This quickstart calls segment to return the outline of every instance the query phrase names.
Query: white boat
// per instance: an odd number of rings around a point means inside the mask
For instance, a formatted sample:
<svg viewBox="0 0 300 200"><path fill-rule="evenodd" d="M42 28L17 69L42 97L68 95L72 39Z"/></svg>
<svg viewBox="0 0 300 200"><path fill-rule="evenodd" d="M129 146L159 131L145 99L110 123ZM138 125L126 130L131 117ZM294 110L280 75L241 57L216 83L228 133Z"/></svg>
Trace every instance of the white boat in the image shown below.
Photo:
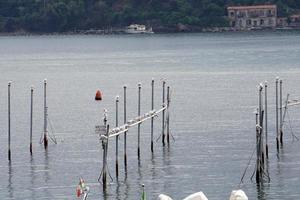
<svg viewBox="0 0 300 200"><path fill-rule="evenodd" d="M149 34L150 33L155 33L153 32L151 27L147 29L145 25L136 24L132 24L128 26L127 26L125 30L125 33L132 34L141 34L145 33Z"/></svg>

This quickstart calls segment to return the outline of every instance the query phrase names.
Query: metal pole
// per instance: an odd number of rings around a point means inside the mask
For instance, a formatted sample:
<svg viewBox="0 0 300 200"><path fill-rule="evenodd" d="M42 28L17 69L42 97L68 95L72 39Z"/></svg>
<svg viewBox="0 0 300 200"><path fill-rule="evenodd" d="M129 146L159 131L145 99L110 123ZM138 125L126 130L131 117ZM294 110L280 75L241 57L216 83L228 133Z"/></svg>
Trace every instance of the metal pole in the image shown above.
<svg viewBox="0 0 300 200"><path fill-rule="evenodd" d="M268 114L267 109L267 81L265 81L265 140L266 146L265 145L266 156L267 160L268 158L268 126L267 121L268 123L267 116L267 112Z"/></svg>
<svg viewBox="0 0 300 200"><path fill-rule="evenodd" d="M32 85L31 90L31 101L30 116L30 152L31 156L33 152L32 142L32 138L33 122L33 91L34 89Z"/></svg>
<svg viewBox="0 0 300 200"><path fill-rule="evenodd" d="M141 102L141 83L139 83L138 86L138 116L142 115L141 114L141 104L140 106ZM140 158L140 122L138 125L138 158Z"/></svg>
<svg viewBox="0 0 300 200"><path fill-rule="evenodd" d="M280 144L284 143L283 142L283 137L282 139L283 135L283 129L282 131L283 126L283 122L282 107L282 80L280 79L280 92L279 96L280 94L280 100L279 98L280 104L279 103L280 109L280 127L279 125L280 129L279 127L280 140Z"/></svg>
<svg viewBox="0 0 300 200"><path fill-rule="evenodd" d="M165 134L164 130L165 124L165 110L163 110L162 115L162 144L165 145ZM163 105L161 106L164 107L165 105L165 86L166 82L164 80L163 82L163 86L162 101Z"/></svg>
<svg viewBox="0 0 300 200"><path fill-rule="evenodd" d="M119 175L118 170L118 143L119 137L117 134L116 139L116 176L118 179L118 173ZM116 96L116 127L118 127L118 110L119 96Z"/></svg>
<svg viewBox="0 0 300 200"><path fill-rule="evenodd" d="M10 97L11 96L10 93L11 83L13 82L9 81L8 84L8 160L11 161L11 150L10 146L11 134L11 123L10 108L11 107L10 104L11 106L10 100L11 102Z"/></svg>
<svg viewBox="0 0 300 200"><path fill-rule="evenodd" d="M124 160L125 170L127 167L127 158L126 147L127 143L126 139L127 133L126 131L124 134ZM128 87L124 86L124 124L128 123L127 122L126 109L126 88Z"/></svg>
<svg viewBox="0 0 300 200"><path fill-rule="evenodd" d="M260 159L259 144L259 121L258 114L259 112L257 108L256 115L256 152L257 154L256 159L257 157L256 162L256 182L259 183L260 181Z"/></svg>
<svg viewBox="0 0 300 200"><path fill-rule="evenodd" d="M264 168L264 156L263 139L263 116L262 95L263 86L261 83L259 86L259 122L260 128L259 133L260 141L259 139L260 149L259 147L260 151L261 159L260 158L261 164L261 169Z"/></svg>
<svg viewBox="0 0 300 200"><path fill-rule="evenodd" d="M167 123L166 121L167 125L167 141L168 145L170 141L169 134L170 136L169 123L169 119L170 115L169 111L170 97L170 88L168 85L167 90Z"/></svg>
<svg viewBox="0 0 300 200"><path fill-rule="evenodd" d="M47 130L47 107L46 92L47 83L47 79L44 79L44 140L43 138L44 144L44 148L47 149L48 145Z"/></svg>
<svg viewBox="0 0 300 200"><path fill-rule="evenodd" d="M275 90L276 88L276 142L277 150L279 150L279 139L278 135L279 137L278 132L279 134L278 127L278 85L279 77L276 77L276 83L275 81L276 86Z"/></svg>
<svg viewBox="0 0 300 200"><path fill-rule="evenodd" d="M154 108L154 79L152 79L151 86L151 109L153 112ZM153 127L154 119L152 116L151 121L151 151L153 154Z"/></svg>

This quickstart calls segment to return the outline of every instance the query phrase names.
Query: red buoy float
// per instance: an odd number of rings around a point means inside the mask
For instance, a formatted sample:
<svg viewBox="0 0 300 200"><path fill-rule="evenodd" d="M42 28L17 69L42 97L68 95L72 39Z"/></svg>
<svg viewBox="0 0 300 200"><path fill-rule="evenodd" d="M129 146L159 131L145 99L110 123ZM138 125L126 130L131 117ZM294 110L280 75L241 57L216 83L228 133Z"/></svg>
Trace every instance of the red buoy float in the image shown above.
<svg viewBox="0 0 300 200"><path fill-rule="evenodd" d="M97 101L101 101L102 99L102 94L100 90L98 90L96 91L95 100Z"/></svg>

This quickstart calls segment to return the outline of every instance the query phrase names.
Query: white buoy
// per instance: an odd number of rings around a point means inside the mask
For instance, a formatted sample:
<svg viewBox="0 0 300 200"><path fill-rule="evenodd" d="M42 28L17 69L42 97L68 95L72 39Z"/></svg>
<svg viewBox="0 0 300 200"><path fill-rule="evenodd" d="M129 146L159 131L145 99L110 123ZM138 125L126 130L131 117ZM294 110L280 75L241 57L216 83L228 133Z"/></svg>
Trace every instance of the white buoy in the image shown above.
<svg viewBox="0 0 300 200"><path fill-rule="evenodd" d="M159 195L157 200L172 200L172 198L166 195L162 194Z"/></svg>
<svg viewBox="0 0 300 200"><path fill-rule="evenodd" d="M248 197L246 195L243 190L233 190L232 192L229 200L248 200Z"/></svg>
<svg viewBox="0 0 300 200"><path fill-rule="evenodd" d="M203 192L198 192L193 194L192 194L185 198L183 199L186 200L208 200L206 196L205 196Z"/></svg>

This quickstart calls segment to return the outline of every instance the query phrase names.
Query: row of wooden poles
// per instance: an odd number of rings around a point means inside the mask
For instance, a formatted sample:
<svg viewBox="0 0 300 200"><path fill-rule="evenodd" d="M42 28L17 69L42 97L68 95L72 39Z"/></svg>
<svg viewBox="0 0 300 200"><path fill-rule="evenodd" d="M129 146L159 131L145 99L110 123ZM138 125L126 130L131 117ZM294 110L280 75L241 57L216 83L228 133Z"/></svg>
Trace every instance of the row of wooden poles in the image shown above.
<svg viewBox="0 0 300 200"><path fill-rule="evenodd" d="M11 161L11 91L12 81L9 81L8 84L8 160ZM46 150L48 146L47 125L47 115L48 117L47 110L47 92L47 81L48 80L44 79L44 122L43 137L43 141L44 147ZM33 135L32 137L33 127L33 98L34 88L35 87L31 86L30 91L30 136L30 143L29 148L31 156L33 153L33 146L32 141Z"/></svg>
<svg viewBox="0 0 300 200"><path fill-rule="evenodd" d="M257 155L256 164L256 182L259 183L263 181L263 177L266 176L269 178L265 170L266 166L266 159L269 159L268 152L268 107L267 88L268 86L266 81L265 84L260 84L258 88L259 93L258 97L258 108L256 114L256 151ZM276 146L278 152L280 146L283 142L283 114L282 109L283 111L282 90L282 80L277 77L275 83L275 93L276 103L275 107L276 111ZM287 107L288 97L287 97L285 108ZM264 92L264 104L263 101L263 90Z"/></svg>
<svg viewBox="0 0 300 200"><path fill-rule="evenodd" d="M116 97L115 102L115 109L116 113L115 124L116 128L112 129L108 128L110 127L107 121L106 112L104 115L104 121L105 133L100 135L100 140L102 141L103 153L103 165L101 173L99 179L102 177L103 188L105 189L107 184L107 179L108 167L107 163L108 157L108 144L109 138L115 137L116 139L115 153L116 159L115 164L116 174L117 179L119 175L119 165L118 158L119 146L118 142L120 134L124 134L124 160L125 174L127 170L127 137L128 129L133 126L137 125L138 130L137 131L137 154L139 162L140 160L141 149L140 142L141 123L147 119L151 119L151 124L150 128L151 136L151 151L153 154L154 150L153 144L154 142L154 117L162 111L162 131L161 135L162 139L162 144L165 145L166 141L169 145L170 141L169 113L170 97L170 86L167 87L167 96L166 93L166 83L164 80L162 83L162 107L159 111L154 110L154 81L152 78L151 87L151 111L141 116L141 93L142 87L140 83L138 85L138 98L137 113L138 117L133 120L127 120L127 116L126 91L127 87L125 86L123 87L124 105L124 125L119 126L119 96ZM166 133L164 132L166 128Z"/></svg>

